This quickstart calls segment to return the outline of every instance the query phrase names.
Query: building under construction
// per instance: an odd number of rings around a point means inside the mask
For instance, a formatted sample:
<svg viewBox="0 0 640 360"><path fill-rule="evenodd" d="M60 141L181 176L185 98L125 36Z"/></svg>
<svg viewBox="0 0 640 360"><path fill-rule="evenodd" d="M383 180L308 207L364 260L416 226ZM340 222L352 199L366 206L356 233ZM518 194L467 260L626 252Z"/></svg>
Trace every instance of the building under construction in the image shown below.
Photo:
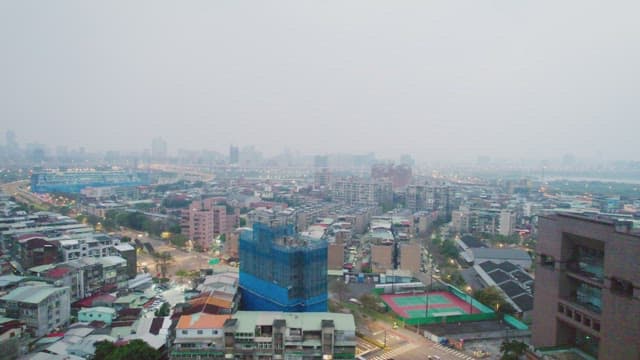
<svg viewBox="0 0 640 360"><path fill-rule="evenodd" d="M296 234L292 225L272 227L259 223L254 223L252 231L245 231L240 236L239 256L240 260L240 286L242 290L242 310L301 312L318 312L327 311L327 242L323 239L314 239Z"/></svg>

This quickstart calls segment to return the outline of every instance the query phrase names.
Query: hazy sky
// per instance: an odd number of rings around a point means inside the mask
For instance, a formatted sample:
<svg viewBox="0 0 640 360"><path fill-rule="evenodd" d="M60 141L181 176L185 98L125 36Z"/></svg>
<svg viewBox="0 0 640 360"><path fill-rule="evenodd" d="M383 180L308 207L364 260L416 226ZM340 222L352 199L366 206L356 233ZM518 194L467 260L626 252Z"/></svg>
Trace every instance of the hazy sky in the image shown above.
<svg viewBox="0 0 640 360"><path fill-rule="evenodd" d="M0 129L14 129L21 143L33 142L101 150L140 150L150 147L152 137L163 136L172 152L179 147L198 149L206 148L226 152L230 144L253 145L269 154L287 147L302 153L373 152L383 157L409 153L420 159L495 157L558 158L568 152L580 157L602 156L611 159L638 159L640 128L640 3L636 1L335 1L50 1L0 0Z"/></svg>

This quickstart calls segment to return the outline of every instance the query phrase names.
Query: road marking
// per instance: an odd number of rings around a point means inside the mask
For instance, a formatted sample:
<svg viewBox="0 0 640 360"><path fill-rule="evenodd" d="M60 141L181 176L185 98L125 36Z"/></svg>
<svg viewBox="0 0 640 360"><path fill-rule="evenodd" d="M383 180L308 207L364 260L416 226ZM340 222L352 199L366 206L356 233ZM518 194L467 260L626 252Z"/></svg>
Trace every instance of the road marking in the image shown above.
<svg viewBox="0 0 640 360"><path fill-rule="evenodd" d="M409 344L404 344L404 345L384 353L371 358L368 360L385 360L402 354L420 347L419 345L412 343L407 343Z"/></svg>
<svg viewBox="0 0 640 360"><path fill-rule="evenodd" d="M436 343L435 345L434 343L434 347L438 348L438 349L448 353L462 359L467 360L475 360L475 358L466 354L463 353L455 349L441 345Z"/></svg>

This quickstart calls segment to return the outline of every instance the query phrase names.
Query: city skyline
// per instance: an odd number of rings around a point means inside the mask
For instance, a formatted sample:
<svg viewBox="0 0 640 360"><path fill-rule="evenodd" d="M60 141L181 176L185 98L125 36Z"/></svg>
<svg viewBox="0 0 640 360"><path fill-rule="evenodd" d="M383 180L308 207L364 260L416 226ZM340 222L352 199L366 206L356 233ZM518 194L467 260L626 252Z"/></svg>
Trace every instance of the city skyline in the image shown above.
<svg viewBox="0 0 640 360"><path fill-rule="evenodd" d="M374 152L385 158L410 153L418 159L474 159L478 156L521 158L530 157L548 158L569 152L580 158L635 159L634 139L639 128L636 98L639 29L631 8L602 8L595 3L581 3L578 12L572 4L554 4L553 9L533 2L495 8L475 3L460 4L408 3L391 8L380 2L331 3L315 6L293 2L277 4L217 4L198 2L176 9L164 2L96 4L92 11L72 1L36 6L23 2L5 4L0 14L0 41L5 51L0 63L0 114L4 128L14 129L22 143L40 142L47 145L81 146L91 150L137 150L148 147L154 137L163 136L173 149L212 149L225 153L230 144L251 144L271 155L286 146L306 154Z"/></svg>

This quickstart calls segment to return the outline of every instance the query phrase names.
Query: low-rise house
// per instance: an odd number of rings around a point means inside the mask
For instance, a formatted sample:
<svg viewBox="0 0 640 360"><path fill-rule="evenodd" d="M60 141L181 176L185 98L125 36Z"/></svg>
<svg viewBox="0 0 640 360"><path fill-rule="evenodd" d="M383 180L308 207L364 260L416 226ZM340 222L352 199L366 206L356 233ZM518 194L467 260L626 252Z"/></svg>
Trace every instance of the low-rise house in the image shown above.
<svg viewBox="0 0 640 360"><path fill-rule="evenodd" d="M97 307L85 308L81 309L78 313L78 320L81 322L87 322L100 321L106 324L110 325L116 317L116 310L112 308L99 306Z"/></svg>

